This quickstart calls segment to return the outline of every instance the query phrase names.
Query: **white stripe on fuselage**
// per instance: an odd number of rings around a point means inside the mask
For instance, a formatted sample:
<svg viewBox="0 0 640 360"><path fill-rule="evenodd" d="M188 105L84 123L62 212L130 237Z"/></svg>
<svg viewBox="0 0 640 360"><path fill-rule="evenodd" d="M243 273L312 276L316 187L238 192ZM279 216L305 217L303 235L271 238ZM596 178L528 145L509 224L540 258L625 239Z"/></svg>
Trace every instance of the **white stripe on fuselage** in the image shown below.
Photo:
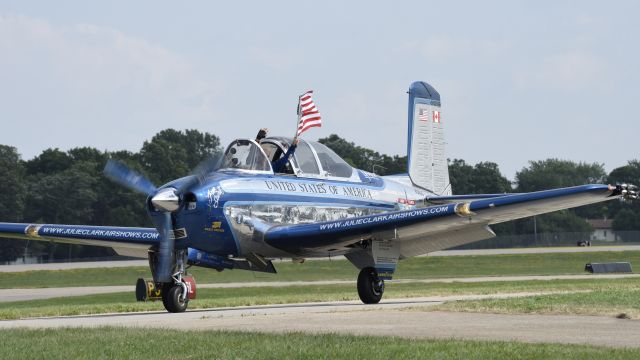
<svg viewBox="0 0 640 360"><path fill-rule="evenodd" d="M269 178L247 179L248 178L238 179L223 180L220 184L225 193L254 193L280 195L289 195L370 201L389 203L396 203L398 198L405 198L405 190L401 184L385 181L385 185L380 188L371 187L363 184L331 181L325 181L317 179L301 179L286 177L273 177Z"/></svg>

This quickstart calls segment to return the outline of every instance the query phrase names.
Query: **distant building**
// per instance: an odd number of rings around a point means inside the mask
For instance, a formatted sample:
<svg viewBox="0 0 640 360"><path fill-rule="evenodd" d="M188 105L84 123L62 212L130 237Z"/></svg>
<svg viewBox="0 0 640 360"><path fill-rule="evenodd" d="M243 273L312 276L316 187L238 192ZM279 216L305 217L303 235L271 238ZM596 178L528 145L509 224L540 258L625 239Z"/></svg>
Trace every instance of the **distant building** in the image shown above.
<svg viewBox="0 0 640 360"><path fill-rule="evenodd" d="M591 236L591 241L597 241L614 242L619 240L619 239L612 227L612 219L587 219L586 221L591 225L594 230Z"/></svg>

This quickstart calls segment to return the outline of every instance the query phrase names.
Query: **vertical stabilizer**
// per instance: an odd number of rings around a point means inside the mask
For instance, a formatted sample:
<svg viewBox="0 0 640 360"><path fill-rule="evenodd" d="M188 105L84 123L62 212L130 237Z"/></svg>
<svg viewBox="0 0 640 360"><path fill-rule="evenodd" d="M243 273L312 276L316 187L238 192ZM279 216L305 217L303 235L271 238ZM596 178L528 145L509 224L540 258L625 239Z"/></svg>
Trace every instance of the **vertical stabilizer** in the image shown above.
<svg viewBox="0 0 640 360"><path fill-rule="evenodd" d="M439 195L452 195L449 177L445 148L440 98L439 93L431 86L424 82L415 82L410 85L409 94L408 119L408 170L409 176L414 185L430 190Z"/></svg>

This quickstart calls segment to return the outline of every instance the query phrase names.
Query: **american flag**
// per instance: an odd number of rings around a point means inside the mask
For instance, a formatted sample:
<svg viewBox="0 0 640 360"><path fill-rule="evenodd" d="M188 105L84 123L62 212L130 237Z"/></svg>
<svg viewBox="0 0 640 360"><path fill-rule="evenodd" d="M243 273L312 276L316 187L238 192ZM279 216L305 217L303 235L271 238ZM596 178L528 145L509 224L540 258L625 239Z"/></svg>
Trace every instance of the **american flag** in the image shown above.
<svg viewBox="0 0 640 360"><path fill-rule="evenodd" d="M299 113L299 121L298 125L297 136L298 136L308 129L312 127L321 127L321 117L317 108L311 96L314 91L310 90L300 96L298 109Z"/></svg>
<svg viewBox="0 0 640 360"><path fill-rule="evenodd" d="M427 122L428 120L428 110L424 109L420 109L419 112L419 121Z"/></svg>

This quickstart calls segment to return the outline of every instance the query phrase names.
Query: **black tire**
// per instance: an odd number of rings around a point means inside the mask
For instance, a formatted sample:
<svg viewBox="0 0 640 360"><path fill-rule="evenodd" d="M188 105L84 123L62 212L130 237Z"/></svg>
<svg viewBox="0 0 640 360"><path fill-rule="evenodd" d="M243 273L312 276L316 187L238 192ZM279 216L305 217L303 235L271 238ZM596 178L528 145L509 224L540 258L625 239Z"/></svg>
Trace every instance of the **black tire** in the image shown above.
<svg viewBox="0 0 640 360"><path fill-rule="evenodd" d="M188 299L182 299L182 287L178 285L172 284L168 284L163 288L162 297L163 305L168 312L174 313L178 313L183 312L187 309L188 303Z"/></svg>
<svg viewBox="0 0 640 360"><path fill-rule="evenodd" d="M357 282L357 287L359 296L362 302L366 304L374 304L379 303L384 292L384 281L379 279L376 271L373 267L362 268L359 274Z"/></svg>
<svg viewBox="0 0 640 360"><path fill-rule="evenodd" d="M139 278L136 283L136 291L135 289L136 296L136 300L139 301L146 301L147 297L147 285L146 281L142 278Z"/></svg>

